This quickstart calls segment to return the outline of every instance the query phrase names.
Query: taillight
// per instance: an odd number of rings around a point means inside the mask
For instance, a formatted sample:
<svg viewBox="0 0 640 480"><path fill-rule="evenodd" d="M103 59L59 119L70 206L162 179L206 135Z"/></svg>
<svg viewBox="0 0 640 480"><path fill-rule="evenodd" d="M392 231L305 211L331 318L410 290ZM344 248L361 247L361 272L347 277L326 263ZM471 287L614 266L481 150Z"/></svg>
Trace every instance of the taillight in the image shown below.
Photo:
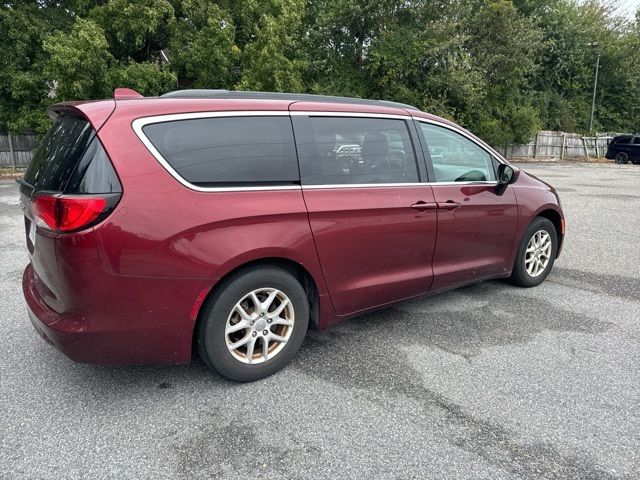
<svg viewBox="0 0 640 480"><path fill-rule="evenodd" d="M33 212L35 217L35 221L38 226L44 227L53 230L57 230L57 196L42 195L35 198Z"/></svg>
<svg viewBox="0 0 640 480"><path fill-rule="evenodd" d="M62 195L58 194L46 195L35 196L33 212L38 226L59 232L66 232L77 231L90 226L103 218L110 211L117 201L112 195Z"/></svg>

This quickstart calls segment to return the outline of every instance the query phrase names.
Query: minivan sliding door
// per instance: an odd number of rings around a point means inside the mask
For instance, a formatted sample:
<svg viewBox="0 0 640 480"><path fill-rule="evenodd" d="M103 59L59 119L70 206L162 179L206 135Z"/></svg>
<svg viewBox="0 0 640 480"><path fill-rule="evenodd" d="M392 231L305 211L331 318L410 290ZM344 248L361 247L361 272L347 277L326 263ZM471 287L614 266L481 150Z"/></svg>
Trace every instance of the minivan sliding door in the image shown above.
<svg viewBox="0 0 640 480"><path fill-rule="evenodd" d="M425 293L433 279L431 265L436 233L435 200L428 184L421 182L408 122L401 117L380 117L352 114L291 112L300 164L303 193L316 246L331 298L337 313L344 315Z"/></svg>

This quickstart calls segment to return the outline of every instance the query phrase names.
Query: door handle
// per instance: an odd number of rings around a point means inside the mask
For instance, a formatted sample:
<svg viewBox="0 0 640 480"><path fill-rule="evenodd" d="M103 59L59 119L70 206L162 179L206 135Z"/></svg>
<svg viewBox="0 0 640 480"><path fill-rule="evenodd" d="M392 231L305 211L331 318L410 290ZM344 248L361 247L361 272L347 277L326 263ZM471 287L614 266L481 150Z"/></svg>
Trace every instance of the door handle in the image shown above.
<svg viewBox="0 0 640 480"><path fill-rule="evenodd" d="M451 201L446 201L448 202L438 202L437 204L437 208L443 210L452 211L460 207L461 205L460 203Z"/></svg>
<svg viewBox="0 0 640 480"><path fill-rule="evenodd" d="M438 208L437 204L435 203L427 203L423 201L419 201L419 202L412 204L410 208L420 211L434 210Z"/></svg>

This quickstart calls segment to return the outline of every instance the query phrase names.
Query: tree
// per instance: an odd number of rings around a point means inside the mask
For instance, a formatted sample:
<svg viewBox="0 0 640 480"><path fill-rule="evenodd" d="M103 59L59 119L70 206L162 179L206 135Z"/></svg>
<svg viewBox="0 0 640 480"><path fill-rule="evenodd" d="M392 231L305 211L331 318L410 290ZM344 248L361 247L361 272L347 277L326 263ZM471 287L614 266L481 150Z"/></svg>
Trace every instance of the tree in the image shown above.
<svg viewBox="0 0 640 480"><path fill-rule="evenodd" d="M94 21L82 19L77 19L68 34L57 32L47 36L43 42L43 48L47 58L44 64L43 74L50 91L49 96L56 101L63 101L81 98L100 98L108 95L107 73L110 65L113 61L104 32Z"/></svg>
<svg viewBox="0 0 640 480"><path fill-rule="evenodd" d="M640 129L640 52L639 23L619 17L608 1L588 0L292 0L18 0L2 2L0 12L0 128L18 132L28 128L45 129L47 124L46 107L55 101L109 97L116 86L134 87L145 95L156 95L178 87L244 89L303 92L387 99L409 103L430 112L458 121L494 145L526 141L539 128L584 132L588 129L596 55L601 56L594 128L600 131L620 132Z"/></svg>
<svg viewBox="0 0 640 480"><path fill-rule="evenodd" d="M43 112L42 102L49 91L41 73L42 52L42 41L47 31L47 25L40 16L37 6L22 3L15 6L7 6L0 8L0 64L0 130L20 132L26 129L41 126L47 120Z"/></svg>
<svg viewBox="0 0 640 480"><path fill-rule="evenodd" d="M370 59L370 69L367 80L369 87L368 95L377 98L391 98L411 104L430 112L465 123L471 120L468 113L473 111L481 102L485 92L481 71L475 66L473 57L465 47L467 36L460 28L461 20L467 7L466 2L428 2L420 8L397 11L392 22L388 22L385 27L372 42L368 55Z"/></svg>
<svg viewBox="0 0 640 480"><path fill-rule="evenodd" d="M310 68L308 72L307 81L314 92L338 95L366 96L369 89L368 83L370 63L370 53L372 45L380 36L386 25L394 22L399 11L413 4L395 0L320 0L313 2L309 2L306 19L308 26L305 42L309 52Z"/></svg>
<svg viewBox="0 0 640 480"><path fill-rule="evenodd" d="M463 27L467 40L465 47L472 57L483 78L485 94L483 101L470 115L470 127L489 142L495 145L504 145L508 143L528 141L540 125L537 111L532 105L532 93L529 82L536 75L538 66L536 60L541 47L542 34L529 19L521 15L511 1L503 0L478 1L465 16Z"/></svg>
<svg viewBox="0 0 640 480"><path fill-rule="evenodd" d="M181 3L178 9L178 15L170 45L172 68L179 75L181 85L197 88L228 88L238 80L238 66L240 49L235 43L235 28L231 16L217 5L189 0Z"/></svg>
<svg viewBox="0 0 640 480"><path fill-rule="evenodd" d="M115 68L110 69L107 78L108 91L112 92L116 87L125 86L134 89L145 96L155 96L160 95L176 88L177 80L176 75L167 68L162 67L156 62L144 62L138 63L130 60L129 62L121 63Z"/></svg>
<svg viewBox="0 0 640 480"><path fill-rule="evenodd" d="M299 39L303 31L302 24L304 8L304 2L300 0L280 0L271 2L269 12L262 12L250 42L244 45L242 52L242 61L243 73L237 86L238 89L301 92L305 90L303 79L303 73L306 67L306 62L299 53L300 43ZM258 4L251 0L246 3L256 8Z"/></svg>
<svg viewBox="0 0 640 480"><path fill-rule="evenodd" d="M110 53L118 60L132 60L139 62L150 60L158 51L168 46L172 27L175 22L174 8L167 0L112 0L90 10L89 17L102 28L109 47Z"/></svg>

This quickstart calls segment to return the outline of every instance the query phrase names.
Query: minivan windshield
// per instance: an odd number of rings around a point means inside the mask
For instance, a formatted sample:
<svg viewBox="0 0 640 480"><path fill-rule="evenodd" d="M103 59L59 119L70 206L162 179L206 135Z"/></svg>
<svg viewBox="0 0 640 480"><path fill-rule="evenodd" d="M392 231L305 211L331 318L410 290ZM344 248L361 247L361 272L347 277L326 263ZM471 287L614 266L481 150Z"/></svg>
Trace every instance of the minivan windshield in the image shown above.
<svg viewBox="0 0 640 480"><path fill-rule="evenodd" d="M35 151L31 162L25 173L24 180L30 184L37 190L61 191L93 137L95 132L88 121L80 117L69 115L63 115L58 117Z"/></svg>

